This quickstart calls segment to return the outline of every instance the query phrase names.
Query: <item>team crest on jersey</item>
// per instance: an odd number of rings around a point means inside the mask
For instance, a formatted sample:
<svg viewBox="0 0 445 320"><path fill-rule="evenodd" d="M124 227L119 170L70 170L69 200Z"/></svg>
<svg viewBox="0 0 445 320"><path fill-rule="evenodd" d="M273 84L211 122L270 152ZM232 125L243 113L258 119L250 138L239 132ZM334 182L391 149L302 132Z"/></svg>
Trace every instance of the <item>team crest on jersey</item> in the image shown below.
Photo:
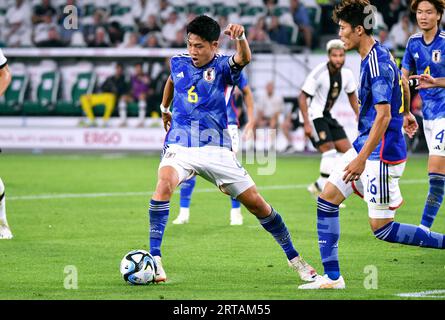
<svg viewBox="0 0 445 320"><path fill-rule="evenodd" d="M213 68L209 68L204 71L204 80L210 83L214 81L215 79L215 68L211 67Z"/></svg>
<svg viewBox="0 0 445 320"><path fill-rule="evenodd" d="M435 63L439 63L441 60L441 50L433 50L432 53L432 61Z"/></svg>

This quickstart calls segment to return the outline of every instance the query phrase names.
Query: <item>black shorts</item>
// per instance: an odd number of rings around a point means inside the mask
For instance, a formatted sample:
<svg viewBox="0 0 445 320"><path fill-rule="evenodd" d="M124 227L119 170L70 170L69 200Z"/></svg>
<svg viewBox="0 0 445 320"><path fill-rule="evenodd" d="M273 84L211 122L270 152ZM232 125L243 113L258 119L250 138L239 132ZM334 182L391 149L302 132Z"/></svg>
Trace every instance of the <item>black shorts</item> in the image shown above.
<svg viewBox="0 0 445 320"><path fill-rule="evenodd" d="M347 139L347 136L342 126L334 119L330 117L324 117L318 118L313 120L313 123L316 133L315 132L312 134L311 141L316 149L321 145L328 142L334 142L343 139Z"/></svg>

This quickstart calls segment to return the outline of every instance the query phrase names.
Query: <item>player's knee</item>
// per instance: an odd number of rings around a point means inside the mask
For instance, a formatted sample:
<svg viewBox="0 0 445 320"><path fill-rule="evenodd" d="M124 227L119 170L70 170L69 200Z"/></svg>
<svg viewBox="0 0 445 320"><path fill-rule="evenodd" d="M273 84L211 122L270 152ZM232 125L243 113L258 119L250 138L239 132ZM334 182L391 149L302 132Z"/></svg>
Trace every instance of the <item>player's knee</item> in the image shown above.
<svg viewBox="0 0 445 320"><path fill-rule="evenodd" d="M267 203L258 192L254 191L250 196L247 202L244 204L249 211L253 214L258 217L264 217L270 214L270 207Z"/></svg>
<svg viewBox="0 0 445 320"><path fill-rule="evenodd" d="M387 219L374 219L370 218L369 220L369 224L372 231L374 233L378 230L392 222L394 222L394 219L389 218Z"/></svg>
<svg viewBox="0 0 445 320"><path fill-rule="evenodd" d="M169 199L173 193L176 186L174 184L170 179L160 178L157 185L156 191L156 195L159 196L164 199L167 198Z"/></svg>
<svg viewBox="0 0 445 320"><path fill-rule="evenodd" d="M1 178L0 179L0 196L4 194L3 193L5 192L5 187Z"/></svg>
<svg viewBox="0 0 445 320"><path fill-rule="evenodd" d="M343 202L345 198L341 192L332 184L328 182L323 189L323 190L319 196L320 198L333 204L339 205Z"/></svg>

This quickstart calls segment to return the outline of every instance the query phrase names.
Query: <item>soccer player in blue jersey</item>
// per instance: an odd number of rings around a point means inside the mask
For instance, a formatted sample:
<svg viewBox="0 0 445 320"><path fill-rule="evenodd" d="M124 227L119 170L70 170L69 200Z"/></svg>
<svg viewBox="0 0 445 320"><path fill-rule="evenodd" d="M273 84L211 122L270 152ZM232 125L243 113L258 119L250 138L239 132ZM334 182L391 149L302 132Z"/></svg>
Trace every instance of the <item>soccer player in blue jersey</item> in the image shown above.
<svg viewBox="0 0 445 320"><path fill-rule="evenodd" d="M258 192L252 179L236 158L235 154L231 151L231 139L227 129L227 105L233 86L237 84L243 67L250 62L251 53L242 25L229 24L223 32L236 42L236 53L231 56L217 54L219 36L221 31L217 22L209 17L203 15L195 18L186 27L188 54L171 57L171 74L165 85L161 108L164 125L168 130L166 135L163 154L158 171L158 182L150 203L149 215L150 223L150 251L157 263L156 282L166 281L167 277L161 261L161 246L169 213L169 204L173 192L179 184L195 175L199 175L218 186L220 190L238 200L252 213L257 217L261 225L274 237L285 253L289 263L298 273L301 279L312 282L316 275L315 270L305 262L293 246L290 234L283 220L276 210L267 203ZM172 103L174 113L169 113L168 106Z"/></svg>
<svg viewBox="0 0 445 320"><path fill-rule="evenodd" d="M338 243L340 234L339 217L339 205L354 192L362 196L368 205L368 213L370 226L376 238L384 241L433 248L445 248L445 235L428 232L417 226L394 222L395 211L403 202L398 182L404 171L406 158L406 146L401 126L411 137L417 129L415 119L404 101L404 90L407 86L407 81L402 79L402 75L389 51L372 37L372 27L369 23L369 0L344 0L334 9L334 19L340 26L339 35L347 50L356 49L361 57L359 100L360 106L358 130L358 136L350 150L345 153L334 172L330 176L328 182L318 199L317 210L317 225L319 241L319 247L325 274L317 276L314 282L298 287L302 289L345 289L345 282L340 273L338 254Z"/></svg>
<svg viewBox="0 0 445 320"><path fill-rule="evenodd" d="M181 183L180 194L180 211L178 217L171 223L176 224L185 224L189 222L191 197L196 184L196 175L194 177ZM236 154L239 148L239 140L238 127L239 129L238 113L235 104L235 99L233 92L227 107L228 129L232 142L232 151ZM254 123L253 96L252 92L248 83L247 77L244 72L242 72L237 86L242 92L244 101L246 105L246 109L248 116L248 122L245 127L245 133L253 129ZM243 225L243 217L241 213L241 203L236 199L232 197L231 200L230 225Z"/></svg>
<svg viewBox="0 0 445 320"><path fill-rule="evenodd" d="M445 32L439 28L445 6L445 0L413 0L411 4L411 10L416 13L417 24L422 31L410 37L402 62L402 71L407 78L412 73L417 74L423 86L419 88L422 101L422 108L425 137L428 145L429 153L428 165L429 183L429 190L420 223L421 227L428 231L432 225L443 201L445 182L445 92L444 88L425 87L424 83L435 77L445 77Z"/></svg>

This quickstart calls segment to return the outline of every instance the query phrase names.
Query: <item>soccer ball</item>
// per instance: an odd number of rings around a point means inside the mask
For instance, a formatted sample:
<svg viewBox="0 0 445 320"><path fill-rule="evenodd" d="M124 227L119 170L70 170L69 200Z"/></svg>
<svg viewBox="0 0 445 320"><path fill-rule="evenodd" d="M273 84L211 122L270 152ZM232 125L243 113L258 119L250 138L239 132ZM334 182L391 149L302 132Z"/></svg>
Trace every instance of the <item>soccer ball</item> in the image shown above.
<svg viewBox="0 0 445 320"><path fill-rule="evenodd" d="M150 253L144 250L133 250L126 254L121 261L120 267L120 271L125 281L131 284L138 285L144 285L148 284L153 283L155 279L156 269L156 263L154 259Z"/></svg>

